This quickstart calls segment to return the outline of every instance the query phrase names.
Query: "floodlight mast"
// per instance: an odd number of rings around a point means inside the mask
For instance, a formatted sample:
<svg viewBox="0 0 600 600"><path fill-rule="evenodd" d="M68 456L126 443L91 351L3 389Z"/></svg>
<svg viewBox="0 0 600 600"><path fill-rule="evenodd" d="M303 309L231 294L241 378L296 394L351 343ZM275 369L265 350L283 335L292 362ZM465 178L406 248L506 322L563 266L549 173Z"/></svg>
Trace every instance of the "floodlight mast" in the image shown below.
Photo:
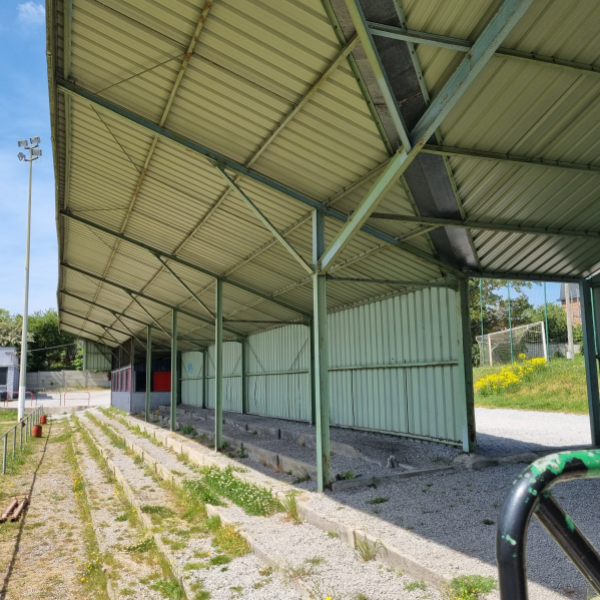
<svg viewBox="0 0 600 600"><path fill-rule="evenodd" d="M24 415L26 388L27 346L28 324L28 303L29 281L30 245L31 209L32 179L32 169L33 161L37 160L42 154L41 149L37 149L40 143L40 137L31 137L29 146L26 140L18 140L18 146L29 150L29 159L20 151L18 157L20 161L24 160L29 163L29 176L28 209L26 241L25 272L24 307L23 314L20 369L19 382L18 409L18 419L21 420Z"/></svg>

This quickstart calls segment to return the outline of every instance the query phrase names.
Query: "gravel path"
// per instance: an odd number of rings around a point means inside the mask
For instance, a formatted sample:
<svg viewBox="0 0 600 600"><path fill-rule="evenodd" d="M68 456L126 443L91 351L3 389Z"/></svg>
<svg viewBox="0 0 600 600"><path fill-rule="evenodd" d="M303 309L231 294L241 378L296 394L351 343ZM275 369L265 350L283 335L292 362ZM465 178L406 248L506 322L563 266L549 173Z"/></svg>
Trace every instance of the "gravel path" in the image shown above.
<svg viewBox="0 0 600 600"><path fill-rule="evenodd" d="M75 600L92 599L93 595L80 584L81 571L80 564L87 560L83 531L84 525L81 520L73 488L72 466L67 460L67 453L70 440L62 434L69 432L68 423L51 423L43 428L43 439L30 441L34 444L34 453L27 461L18 475L2 478L0 493L0 504L3 510L14 495L30 495L30 506L20 521L0 524L0 574L5 600L45 599L54 600Z"/></svg>
<svg viewBox="0 0 600 600"><path fill-rule="evenodd" d="M145 532L132 526L129 520L117 521L117 517L125 514L129 507L119 499L116 482L107 481L106 473L91 456L79 433L75 433L75 446L78 452L78 463L85 482L92 521L99 548L105 557L108 552L112 558L107 567L107 578L112 580L115 591L120 595L151 600L161 600L162 596L159 592L151 589L148 584L141 583L140 579L151 580L157 565L143 561L135 560L132 554L126 551L127 547L136 545L146 537Z"/></svg>
<svg viewBox="0 0 600 600"><path fill-rule="evenodd" d="M478 441L478 453L488 456L501 456L526 452L532 450L545 450L552 451L558 448L570 448L591 444L590 424L588 415L495 409L476 408L476 422Z"/></svg>
<svg viewBox="0 0 600 600"><path fill-rule="evenodd" d="M189 583L201 582L204 588L209 591L211 600L232 600L232 598L242 598L250 600L271 600L278 598L289 600L298 600L303 596L279 578L265 573L264 566L253 553L234 559L225 566L209 566L207 556L210 552L213 556L218 553L213 547L209 536L201 532L191 532L189 523L175 515L168 523L163 541L171 542L175 560L182 570L185 565L200 564L200 568L187 568ZM103 448L110 449L111 457L131 485L135 486L136 496L147 498L147 494L162 493L162 501L158 501L155 496L151 502L145 499L142 503L157 505L176 509L176 501L170 492L156 485L150 476L146 475L143 468L121 450L112 446L106 435L85 416L81 421ZM154 489L145 489L140 485L145 478L151 482ZM136 437L136 442L144 440L156 450L161 450L170 455L165 449L157 447L140 437ZM186 466L177 460L177 466L180 470ZM114 428L123 427L115 421ZM125 430L128 436L135 435L129 431Z"/></svg>

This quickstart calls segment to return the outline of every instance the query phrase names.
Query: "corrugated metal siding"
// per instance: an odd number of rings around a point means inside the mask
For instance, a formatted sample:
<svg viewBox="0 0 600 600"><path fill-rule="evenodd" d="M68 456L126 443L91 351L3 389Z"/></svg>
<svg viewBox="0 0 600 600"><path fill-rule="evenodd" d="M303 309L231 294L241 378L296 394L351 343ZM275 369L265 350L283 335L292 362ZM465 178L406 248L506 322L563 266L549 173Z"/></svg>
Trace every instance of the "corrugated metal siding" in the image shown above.
<svg viewBox="0 0 600 600"><path fill-rule="evenodd" d="M242 386L241 369L242 365L241 346L238 342L226 342L223 347L223 377L224 375L223 410L228 411L242 413ZM207 370L207 406L214 409L215 389L215 348L213 345L209 350Z"/></svg>
<svg viewBox="0 0 600 600"><path fill-rule="evenodd" d="M89 341L84 341L84 364L83 366L84 370L99 371L110 371L112 368L110 357L110 350L104 346L104 351L101 351L99 347L94 343Z"/></svg>
<svg viewBox="0 0 600 600"><path fill-rule="evenodd" d="M198 406L202 406L203 400L203 381L202 377L203 367L203 352L183 352L181 356L181 396L183 404Z"/></svg>
<svg viewBox="0 0 600 600"><path fill-rule="evenodd" d="M442 287L418 291L332 314L329 319L331 424L403 433L457 442L461 441L462 418L459 405L465 400L460 397L458 362L456 292Z"/></svg>
<svg viewBox="0 0 600 600"><path fill-rule="evenodd" d="M250 336L248 340L248 412L273 417L297 420L308 420L310 416L311 389L310 374L310 329L302 325L293 325Z"/></svg>

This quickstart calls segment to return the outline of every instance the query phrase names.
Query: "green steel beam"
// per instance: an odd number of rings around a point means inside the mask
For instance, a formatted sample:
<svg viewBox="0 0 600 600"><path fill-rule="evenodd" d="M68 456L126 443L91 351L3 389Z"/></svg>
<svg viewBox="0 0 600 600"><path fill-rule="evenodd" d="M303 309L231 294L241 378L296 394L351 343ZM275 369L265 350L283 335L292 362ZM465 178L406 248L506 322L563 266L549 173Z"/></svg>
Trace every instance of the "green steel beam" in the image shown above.
<svg viewBox="0 0 600 600"><path fill-rule="evenodd" d="M463 451L468 453L475 452L477 447L473 381L472 347L471 340L471 328L469 298L469 282L465 279L458 281L458 290L456 294L457 318L459 325L458 332L459 380L461 395L464 401L461 407L463 421L462 426L462 441Z"/></svg>
<svg viewBox="0 0 600 600"><path fill-rule="evenodd" d="M201 307L214 319L214 315L203 301L199 297L196 293L192 291L190 287L181 279L161 256L157 254L157 258L168 272L177 280L186 291L188 291Z"/></svg>
<svg viewBox="0 0 600 600"><path fill-rule="evenodd" d="M415 44L430 45L458 52L469 52L473 46L473 42L467 40L440 35L422 31L410 30L378 23L368 22L369 31L371 35L396 39ZM495 56L508 59L522 61L532 64L538 64L572 72L578 75L588 74L586 75L600 76L600 67L598 66L525 51L516 50L511 48L499 47L495 50Z"/></svg>
<svg viewBox="0 0 600 600"><path fill-rule="evenodd" d="M563 170L570 170L587 172L592 173L600 173L600 166L596 165L580 163L573 163L540 158L535 158L519 155L508 154L440 145L431 145L427 144L422 149L422 153L450 156L465 157L489 161L495 163L502 162L519 165L528 166L535 166L545 168L553 168Z"/></svg>
<svg viewBox="0 0 600 600"><path fill-rule="evenodd" d="M406 152L410 150L412 146L407 128L402 115L396 98L374 42L373 38L366 21L359 1L351 0L346 0L346 5L356 29L359 38L385 102L388 112L402 145Z"/></svg>
<svg viewBox="0 0 600 600"><path fill-rule="evenodd" d="M325 271L361 228L389 190L394 185L462 96L489 60L502 41L509 33L530 5L532 0L504 0L499 10L490 21L467 55L461 62L432 102L409 136L410 144L394 156L348 221L342 228L321 260L321 269ZM357 0L345 0L358 33L365 23ZM386 81L379 79L380 86ZM390 89L391 98L395 97Z"/></svg>
<svg viewBox="0 0 600 600"><path fill-rule="evenodd" d="M595 348L593 317L594 306L590 282L584 278L579 282L580 288L580 293L582 320L584 354L586 371L586 379L589 411L592 445L596 447L600 447L600 394L598 376L598 366Z"/></svg>
<svg viewBox="0 0 600 600"><path fill-rule="evenodd" d="M130 398L130 402L129 406L130 408L129 412L133 412L133 397L135 385L135 345L134 340L132 337L130 340L130 373L129 377L130 381L130 388L129 392Z"/></svg>
<svg viewBox="0 0 600 600"><path fill-rule="evenodd" d="M171 382L170 405L170 431L176 431L177 405L178 377L178 354L177 341L178 325L177 321L178 311L175 309L172 310L172 320L171 353Z"/></svg>
<svg viewBox="0 0 600 600"><path fill-rule="evenodd" d="M223 280L217 280L215 288L215 308L216 312L215 323L215 401L214 405L215 431L215 450L218 451L222 449L223 441L222 437L223 415Z"/></svg>
<svg viewBox="0 0 600 600"><path fill-rule="evenodd" d="M317 459L317 486L319 493L331 485L330 421L329 392L328 346L328 326L326 284L326 275L316 269L313 278L313 293L314 363L312 373L314 380ZM313 261L316 267L320 262L325 248L325 230L324 215L316 210L313 217Z"/></svg>
<svg viewBox="0 0 600 600"><path fill-rule="evenodd" d="M533 273L492 271L482 270L484 271L466 271L467 276L472 278L499 279L509 279L512 281L530 281L543 282L568 283L579 283L581 279L577 277Z"/></svg>
<svg viewBox="0 0 600 600"><path fill-rule="evenodd" d="M288 251L295 260L310 274L313 272L310 266L288 240L284 236L271 222L262 211L248 196L239 186L236 182L232 180L226 172L224 168L217 164L215 166L217 171L236 196L242 200L251 211L274 236Z"/></svg>
<svg viewBox="0 0 600 600"><path fill-rule="evenodd" d="M427 288L432 287L456 288L456 283L448 282L431 281L433 282L419 281L391 280L385 279L356 278L346 277L337 277L327 275L327 281L349 282L364 283L381 284L396 285L408 287L423 287Z"/></svg>
<svg viewBox="0 0 600 600"><path fill-rule="evenodd" d="M273 297L267 293L262 292L244 284L235 281L204 268L189 262L174 255L163 251L150 245L115 231L68 211L61 211L60 214L67 218L80 222L90 227L111 235L138 247L143 248L151 253L155 256L159 256L183 265L191 269L209 276L215 279L220 279L233 286L252 294L279 305L292 311L310 317L310 313ZM206 321L212 323L211 319Z"/></svg>
<svg viewBox="0 0 600 600"><path fill-rule="evenodd" d="M122 320L117 314L118 313L111 312L111 313L115 319L121 323L129 332L130 336L134 339L140 343L145 350L145 345L133 332Z"/></svg>
<svg viewBox="0 0 600 600"><path fill-rule="evenodd" d="M111 330L119 334L128 337L126 338L132 337L130 331L124 331L115 327L111 325L110 326L86 317L77 313L65 309L61 309L61 313L67 315L83 320L84 322L87 321L92 324L100 327L106 330L106 329ZM109 333L115 342L120 345L120 342Z"/></svg>
<svg viewBox="0 0 600 600"><path fill-rule="evenodd" d="M449 227L465 229L473 229L489 231L504 231L514 233L523 233L527 234L561 236L570 237L580 237L600 239L600 232L540 227L506 223L497 223L478 221L468 219L464 221L453 219L425 217L417 216L382 213L373 212L369 217L373 219L390 220L395 220L405 222L434 225L440 227Z"/></svg>
<svg viewBox="0 0 600 600"><path fill-rule="evenodd" d="M129 295L133 294L137 297L145 299L172 310L177 310L181 313L192 318L211 325L215 323L207 318L190 312L143 293L104 278L63 261L60 264L61 266L112 286L120 289ZM224 327L225 330L236 335L244 335L243 333L231 328Z"/></svg>
<svg viewBox="0 0 600 600"><path fill-rule="evenodd" d="M67 94L77 98L81 101L94 107L98 112L102 112L145 132L151 132L176 145L204 156L213 162L219 163L223 166L246 176L268 187L342 222L346 222L349 218L344 214L285 185L246 167L195 142L164 128L160 127L151 121L127 109L60 78L56 78L58 89ZM420 261L434 265L447 272L460 273L442 261L429 254L410 245L399 241L392 236L365 225L360 230L374 237L413 256ZM66 211L59 212L99 228L96 224ZM163 256L185 263L179 259L161 252ZM119 236L116 232L105 228L108 234ZM258 293L247 289L251 293Z"/></svg>
<svg viewBox="0 0 600 600"><path fill-rule="evenodd" d="M149 422L150 418L151 398L151 394L152 374L151 370L152 362L152 329L149 324L147 327L147 334L146 367L146 382L145 405L145 421Z"/></svg>
<svg viewBox="0 0 600 600"><path fill-rule="evenodd" d="M129 295L133 302L139 306L150 318L155 324L167 337L171 338L171 333L168 332L160 323L142 304L134 295L130 294Z"/></svg>

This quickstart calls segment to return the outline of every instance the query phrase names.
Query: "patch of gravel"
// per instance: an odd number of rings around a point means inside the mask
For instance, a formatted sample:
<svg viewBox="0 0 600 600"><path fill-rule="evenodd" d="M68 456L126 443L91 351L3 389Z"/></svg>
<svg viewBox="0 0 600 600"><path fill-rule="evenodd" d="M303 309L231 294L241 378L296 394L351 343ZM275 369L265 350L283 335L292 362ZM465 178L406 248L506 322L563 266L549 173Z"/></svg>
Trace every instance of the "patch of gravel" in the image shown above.
<svg viewBox="0 0 600 600"><path fill-rule="evenodd" d="M118 496L116 484L108 482L104 472L90 455L87 447L81 438L80 434L76 432L75 436L79 467L86 485L86 492L94 529L99 548L102 553L110 553L116 561L107 568L107 575L117 593L121 590L133 590L132 597L159 600L163 597L158 591L153 590L147 585L140 583L140 579L147 578L154 573L153 565L137 561L125 549L138 543L144 539L144 532L136 530L128 521L116 521L117 517L124 514L126 507Z"/></svg>
<svg viewBox="0 0 600 600"><path fill-rule="evenodd" d="M239 597L249 600L273 600L273 598L284 598L288 600L299 600L303 595L279 578L261 575L264 566L254 554L236 558L224 566L209 566L206 553L219 554L213 547L209 536L200 532L190 533L189 523L175 516L169 519L165 537L177 545L172 547L174 559L182 570L187 563L200 563L204 568L189 569L186 576L190 583L199 582L209 591L211 600L229 600ZM82 418L81 422L93 435L97 442L110 452L111 458L119 468L129 483L135 487L135 495L144 498L143 503L170 507L175 510L176 506L173 498L168 491L156 485L150 476L146 475L143 469L121 450L112 446L106 434L87 418ZM134 436L134 434L112 419L111 425L123 427L125 436ZM146 480L152 483L153 490L145 489L139 484ZM162 502L155 495L150 499L148 494L162 493ZM243 586L243 594L238 596L237 586ZM145 438L135 436L136 443ZM165 450L149 443L156 450ZM177 462L177 466L181 467L183 463Z"/></svg>
<svg viewBox="0 0 600 600"><path fill-rule="evenodd" d="M494 457L531 451L553 451L559 448L571 448L591 445L589 417L585 415L499 409L476 408L476 420L478 443L478 453L487 456Z"/></svg>
<svg viewBox="0 0 600 600"><path fill-rule="evenodd" d="M67 598L74 600L91 599L91 594L79 584L81 573L79 564L86 560L86 549L82 534L83 524L79 516L76 497L73 491L72 466L66 460L69 440L55 441L69 428L66 423L43 426L43 439L28 442L34 445L34 454L30 456L18 475L8 475L2 479L0 491L0 504L3 512L13 495L31 495L29 508L18 522L0 524L0 580L5 591L4 600L26 600L39 599L60 600Z"/></svg>

